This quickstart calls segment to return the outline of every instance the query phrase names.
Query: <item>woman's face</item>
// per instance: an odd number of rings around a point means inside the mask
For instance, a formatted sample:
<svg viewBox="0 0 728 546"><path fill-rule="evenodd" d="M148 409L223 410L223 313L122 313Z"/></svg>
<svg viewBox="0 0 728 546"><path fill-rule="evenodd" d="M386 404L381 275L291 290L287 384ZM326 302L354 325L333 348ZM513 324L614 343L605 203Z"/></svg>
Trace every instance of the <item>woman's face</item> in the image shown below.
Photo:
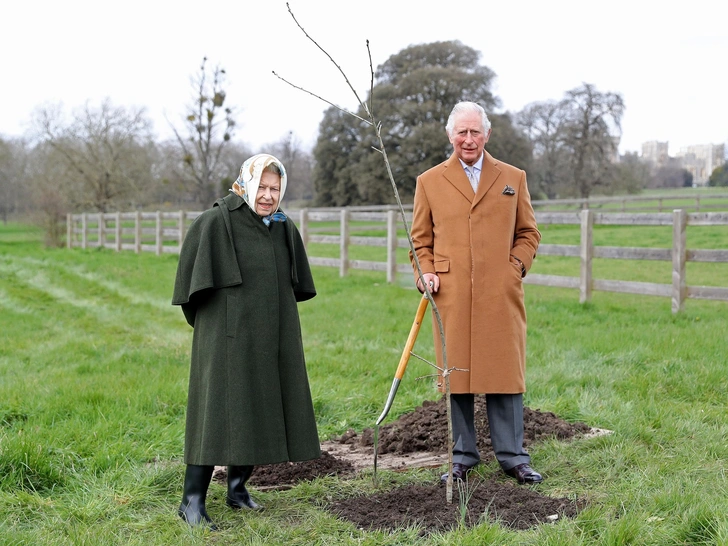
<svg viewBox="0 0 728 546"><path fill-rule="evenodd" d="M270 215L277 209L280 197L280 176L274 173L265 170L262 174L256 198L256 212L261 217Z"/></svg>

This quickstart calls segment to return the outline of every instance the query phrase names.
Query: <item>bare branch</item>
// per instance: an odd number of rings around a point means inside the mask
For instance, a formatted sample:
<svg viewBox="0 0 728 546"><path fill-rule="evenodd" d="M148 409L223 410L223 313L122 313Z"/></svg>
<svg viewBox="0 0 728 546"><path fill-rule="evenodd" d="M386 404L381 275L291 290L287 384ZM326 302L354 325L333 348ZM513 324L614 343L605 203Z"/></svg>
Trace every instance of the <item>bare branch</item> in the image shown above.
<svg viewBox="0 0 728 546"><path fill-rule="evenodd" d="M447 369L443 372L443 376L445 377L449 376L452 372L457 371L464 372L468 372L469 370L470 369L465 369L453 367Z"/></svg>
<svg viewBox="0 0 728 546"><path fill-rule="evenodd" d="M445 384L446 407L447 411L448 437L453 444L450 392L450 384L444 328L438 308L427 285L424 281L424 275L416 253L409 225L387 154L381 131L382 123L376 121L370 108L362 101L346 75L341 68L325 50L314 40L308 34L296 19L288 3L286 3L289 13L306 37L311 41L327 56L340 72L362 108L370 118L368 122L374 127L377 139L379 143L379 149L373 148L381 153L384 160L389 179L400 213L409 245L411 255L419 278L432 307L432 311L435 317L439 332L443 361L442 374ZM446 500L448 504L452 503L452 450L450 448L448 458L448 478L446 484ZM370 55L369 54L370 64L371 86L373 90L374 73ZM314 96L314 94L299 87L293 86ZM362 120L359 116L352 114L356 118ZM367 48L369 51L369 44L367 40ZM345 112L350 113L340 108L335 107Z"/></svg>
<svg viewBox="0 0 728 546"><path fill-rule="evenodd" d="M374 115L373 111L374 77L374 72L372 58L371 54L371 50L369 46L369 41L367 38L366 45L368 54L370 71L370 84L369 105L367 109L368 114L373 117Z"/></svg>
<svg viewBox="0 0 728 546"><path fill-rule="evenodd" d="M416 377L415 380L419 380L429 378L438 377L445 377L449 376L453 372L457 371L464 372L469 371L468 369L464 369L452 367L445 371L444 373L432 374ZM441 370L438 366L433 366L439 370Z"/></svg>
<svg viewBox="0 0 728 546"><path fill-rule="evenodd" d="M350 115L354 117L363 122L371 125L373 123L371 121L361 117L354 113L331 102L314 93L292 83L287 80L279 75L275 71L271 71L275 76L292 87L299 90L309 94L318 99L336 108L342 112Z"/></svg>
<svg viewBox="0 0 728 546"><path fill-rule="evenodd" d="M413 352L410 352L410 355L424 362L430 366L433 367L442 373L443 369L438 366L437 365L422 357L421 357Z"/></svg>
<svg viewBox="0 0 728 546"><path fill-rule="evenodd" d="M304 34L319 50L323 52L336 67L344 78L347 84L356 98L359 104L363 104L356 90L350 82L348 78L344 72L341 68L328 53L328 52L321 47L306 31L300 24L297 20L290 7L287 1L286 5L289 12L294 21Z"/></svg>

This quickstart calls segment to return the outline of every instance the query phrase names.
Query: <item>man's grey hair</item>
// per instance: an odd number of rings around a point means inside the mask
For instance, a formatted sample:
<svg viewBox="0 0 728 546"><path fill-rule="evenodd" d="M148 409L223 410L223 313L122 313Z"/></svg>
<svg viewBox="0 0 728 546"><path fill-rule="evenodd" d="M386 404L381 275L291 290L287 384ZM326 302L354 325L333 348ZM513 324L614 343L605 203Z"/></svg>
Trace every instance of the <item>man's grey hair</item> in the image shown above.
<svg viewBox="0 0 728 546"><path fill-rule="evenodd" d="M452 132L455 124L455 119L458 115L466 113L476 113L480 114L482 120L483 132L485 134L491 129L491 123L484 109L477 103L467 101L463 101L456 104L453 108L449 116L446 126L446 131L448 136L452 136Z"/></svg>

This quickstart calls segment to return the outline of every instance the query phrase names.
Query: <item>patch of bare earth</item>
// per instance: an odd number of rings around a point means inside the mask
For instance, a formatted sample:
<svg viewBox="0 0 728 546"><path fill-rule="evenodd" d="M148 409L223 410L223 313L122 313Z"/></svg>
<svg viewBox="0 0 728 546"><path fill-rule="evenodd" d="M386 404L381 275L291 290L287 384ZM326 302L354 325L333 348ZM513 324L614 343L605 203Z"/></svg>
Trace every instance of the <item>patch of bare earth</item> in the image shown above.
<svg viewBox="0 0 728 546"><path fill-rule="evenodd" d="M408 526L419 526L423 533L449 530L458 525L476 525L484 516L512 529L523 529L564 517L575 517L580 503L573 499L549 497L538 492L538 487L519 486L501 473L483 480L474 473L464 492L468 512L463 517L458 500L458 491L454 489L453 504L445 503L445 491L439 480L431 485L406 485L384 492L344 499L331 504L328 508L332 513L365 529L396 529ZM426 401L413 412L400 416L396 421L381 426L379 432L378 468L398 470L420 467L440 467L447 462L447 427L445 402L443 398L435 402ZM366 429L360 434L350 430L336 441L323 442L322 457L313 461L257 466L250 482L256 489L287 488L301 481L328 475L348 477L363 469L372 469L374 460L373 429ZM569 423L552 413L524 408L524 443L526 447L548 438L567 440L576 436L587 436L602 433L583 423ZM475 415L479 450L484 463L493 460L484 396L476 396ZM216 479L224 481L226 477L223 469L216 471Z"/></svg>
<svg viewBox="0 0 728 546"><path fill-rule="evenodd" d="M389 491L366 496L349 498L334 503L328 508L331 512L363 529L395 530L402 527L418 526L423 534L439 531L446 532L460 525L473 526L481 522L483 518L517 530L523 530L542 523L553 522L560 518L576 516L578 508L577 503L569 499L544 496L533 489L499 481L495 476L485 480L477 478L468 481L466 486L453 491L453 504L446 504L444 485L411 485L399 487ZM462 495L465 514L461 513L460 499Z"/></svg>

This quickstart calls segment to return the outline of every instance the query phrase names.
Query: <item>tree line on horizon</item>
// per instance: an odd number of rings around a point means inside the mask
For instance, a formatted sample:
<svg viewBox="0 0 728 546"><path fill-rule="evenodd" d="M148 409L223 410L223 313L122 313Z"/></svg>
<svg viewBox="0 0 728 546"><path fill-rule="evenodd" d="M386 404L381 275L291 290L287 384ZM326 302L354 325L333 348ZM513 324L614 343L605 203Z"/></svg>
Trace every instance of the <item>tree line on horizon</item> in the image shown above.
<svg viewBox="0 0 728 546"><path fill-rule="evenodd" d="M235 138L238 116L226 93L226 72L221 66L210 67L205 57L191 80L191 96L176 124L168 120L175 138L163 141L154 140L151 122L144 109L114 106L109 98L97 106L86 104L67 115L60 106L39 107L33 117L30 137L0 140L0 213L5 221L10 213L30 213L46 230L49 245L61 243L65 216L69 212L154 209L205 209L230 188L244 159L261 150L276 155L287 166L290 181L285 200L298 205L345 206L392 203L393 194L381 155L373 151L375 135L372 127L333 106L327 109L319 126L319 136L311 152L304 149L293 131L257 151ZM600 91L588 83L564 93L562 99L531 103L519 112L497 112L502 100L493 93L494 71L480 63L481 53L457 40L408 46L378 67L368 101L381 125L384 142L402 201L411 202L417 175L447 158L453 152L444 129L451 107L462 99L477 102L488 112L494 131L486 148L496 158L526 170L533 198L586 197L595 194L639 193L643 188L688 186L693 182L687 171L676 166L654 170L634 153L619 157L617 150L625 104L620 94ZM727 186L725 165L712 184Z"/></svg>

